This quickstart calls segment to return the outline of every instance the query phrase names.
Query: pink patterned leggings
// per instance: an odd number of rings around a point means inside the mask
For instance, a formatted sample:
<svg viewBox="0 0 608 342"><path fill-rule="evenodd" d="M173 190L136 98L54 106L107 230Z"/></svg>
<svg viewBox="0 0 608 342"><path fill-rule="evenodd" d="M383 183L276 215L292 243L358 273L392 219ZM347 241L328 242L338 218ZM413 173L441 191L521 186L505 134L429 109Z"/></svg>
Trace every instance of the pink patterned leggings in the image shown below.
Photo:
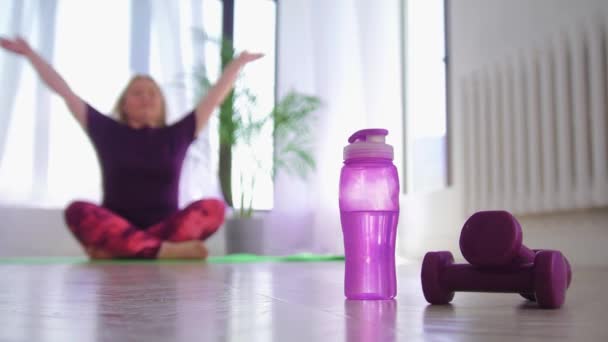
<svg viewBox="0 0 608 342"><path fill-rule="evenodd" d="M161 222L143 230L135 226L125 219L105 208L91 203L80 201L73 202L65 210L65 220L70 230L83 247L100 249L117 258L142 258L155 259L163 241L175 242L193 240L204 240L216 232L224 220L225 205L222 201L214 199L204 199L195 202Z"/></svg>

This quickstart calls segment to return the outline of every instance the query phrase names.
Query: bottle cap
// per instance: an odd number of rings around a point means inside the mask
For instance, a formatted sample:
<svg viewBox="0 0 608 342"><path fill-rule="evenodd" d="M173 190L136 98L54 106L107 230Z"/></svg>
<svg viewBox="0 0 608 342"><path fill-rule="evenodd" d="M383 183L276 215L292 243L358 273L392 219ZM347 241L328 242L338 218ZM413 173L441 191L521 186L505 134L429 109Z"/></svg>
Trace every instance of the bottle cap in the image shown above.
<svg viewBox="0 0 608 342"><path fill-rule="evenodd" d="M348 138L349 145L345 146L343 154L344 160L356 158L374 158L393 159L393 147L385 142L386 137L388 134L388 129L373 128L375 129L364 129L356 132Z"/></svg>

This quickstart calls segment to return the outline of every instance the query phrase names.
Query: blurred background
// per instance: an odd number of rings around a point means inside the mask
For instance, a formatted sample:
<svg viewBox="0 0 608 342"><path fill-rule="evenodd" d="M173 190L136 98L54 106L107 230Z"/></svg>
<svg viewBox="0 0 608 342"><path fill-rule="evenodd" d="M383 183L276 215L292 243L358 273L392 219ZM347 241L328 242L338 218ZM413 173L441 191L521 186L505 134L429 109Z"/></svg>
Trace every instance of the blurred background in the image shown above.
<svg viewBox="0 0 608 342"><path fill-rule="evenodd" d="M402 188L397 254L405 259L420 259L428 250L451 250L458 257L458 236L465 219L477 210L502 209L514 212L523 225L525 243L530 247L560 249L575 264L605 264L608 259L608 202L607 35L608 3L601 0L510 0L384 0L380 1L350 0L180 0L85 0L0 0L0 36L22 36L61 73L76 93L103 112L110 112L120 91L134 73L148 73L160 82L168 102L168 120L173 123L192 109L199 95L194 73L203 69L209 79L215 80L221 70L219 40L232 36L236 50L263 51L267 56L246 69L237 86L255 89L258 105L251 116L266 114L277 100L293 89L319 97L323 105L315 113L311 152L317 168L305 181L280 172L274 179L270 174L255 174L246 148L235 145L233 157L233 174L257 179L250 192L254 211L264 220L264 254L288 254L302 252L342 254L343 250L338 205L338 181L343 149L349 135L363 127L388 127ZM93 148L60 99L45 88L26 61L2 51L0 55L0 204L0 256L78 256L83 254L63 223L63 208L74 198L100 202L100 176ZM221 196L218 175L218 120L215 116L187 153L180 186L180 205L199 198ZM273 165L273 132L261 132L254 144L260 163L267 169ZM223 229L208 242L212 253L225 254ZM233 198L244 192L238 176L233 177Z"/></svg>

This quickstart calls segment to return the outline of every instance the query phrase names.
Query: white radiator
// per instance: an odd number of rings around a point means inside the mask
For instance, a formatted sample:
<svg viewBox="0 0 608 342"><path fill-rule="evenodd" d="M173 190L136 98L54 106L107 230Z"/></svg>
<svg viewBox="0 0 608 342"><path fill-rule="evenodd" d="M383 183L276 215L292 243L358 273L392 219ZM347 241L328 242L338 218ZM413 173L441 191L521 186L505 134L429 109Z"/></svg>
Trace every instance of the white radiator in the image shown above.
<svg viewBox="0 0 608 342"><path fill-rule="evenodd" d="M607 206L608 202L608 37L606 25L598 19L561 32L539 44L497 61L469 74L460 80L464 131L465 195L467 212L491 209L506 209L518 214L524 214Z"/></svg>

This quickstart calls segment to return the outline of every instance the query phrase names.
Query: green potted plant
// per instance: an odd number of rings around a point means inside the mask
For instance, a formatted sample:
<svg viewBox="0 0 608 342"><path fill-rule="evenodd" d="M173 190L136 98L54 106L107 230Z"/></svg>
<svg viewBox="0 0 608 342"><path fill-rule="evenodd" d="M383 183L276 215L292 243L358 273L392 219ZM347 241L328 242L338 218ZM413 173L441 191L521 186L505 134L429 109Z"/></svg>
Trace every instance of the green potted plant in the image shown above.
<svg viewBox="0 0 608 342"><path fill-rule="evenodd" d="M232 164L234 147L238 145L247 147L254 159L254 171L260 171L260 164L253 142L262 130L270 124L272 128L274 145L273 154L272 175L273 181L279 172L283 171L290 175L298 176L304 179L315 167L315 161L312 155L311 126L314 113L321 105L320 98L292 91L277 100L271 111L260 119L252 120L250 114L256 107L255 90L245 87L239 87L231 92L221 106L219 112L219 174L221 190L227 205L234 209L232 217L227 218L225 228L227 253L263 253L263 218L255 215L253 208L253 192L255 184L255 175L250 179L244 179L240 174L241 190L235 204L232 194L233 175ZM198 67L195 74L200 93L204 94L211 84L203 67ZM222 41L221 56L222 66L226 66L235 56L235 52L230 42Z"/></svg>

